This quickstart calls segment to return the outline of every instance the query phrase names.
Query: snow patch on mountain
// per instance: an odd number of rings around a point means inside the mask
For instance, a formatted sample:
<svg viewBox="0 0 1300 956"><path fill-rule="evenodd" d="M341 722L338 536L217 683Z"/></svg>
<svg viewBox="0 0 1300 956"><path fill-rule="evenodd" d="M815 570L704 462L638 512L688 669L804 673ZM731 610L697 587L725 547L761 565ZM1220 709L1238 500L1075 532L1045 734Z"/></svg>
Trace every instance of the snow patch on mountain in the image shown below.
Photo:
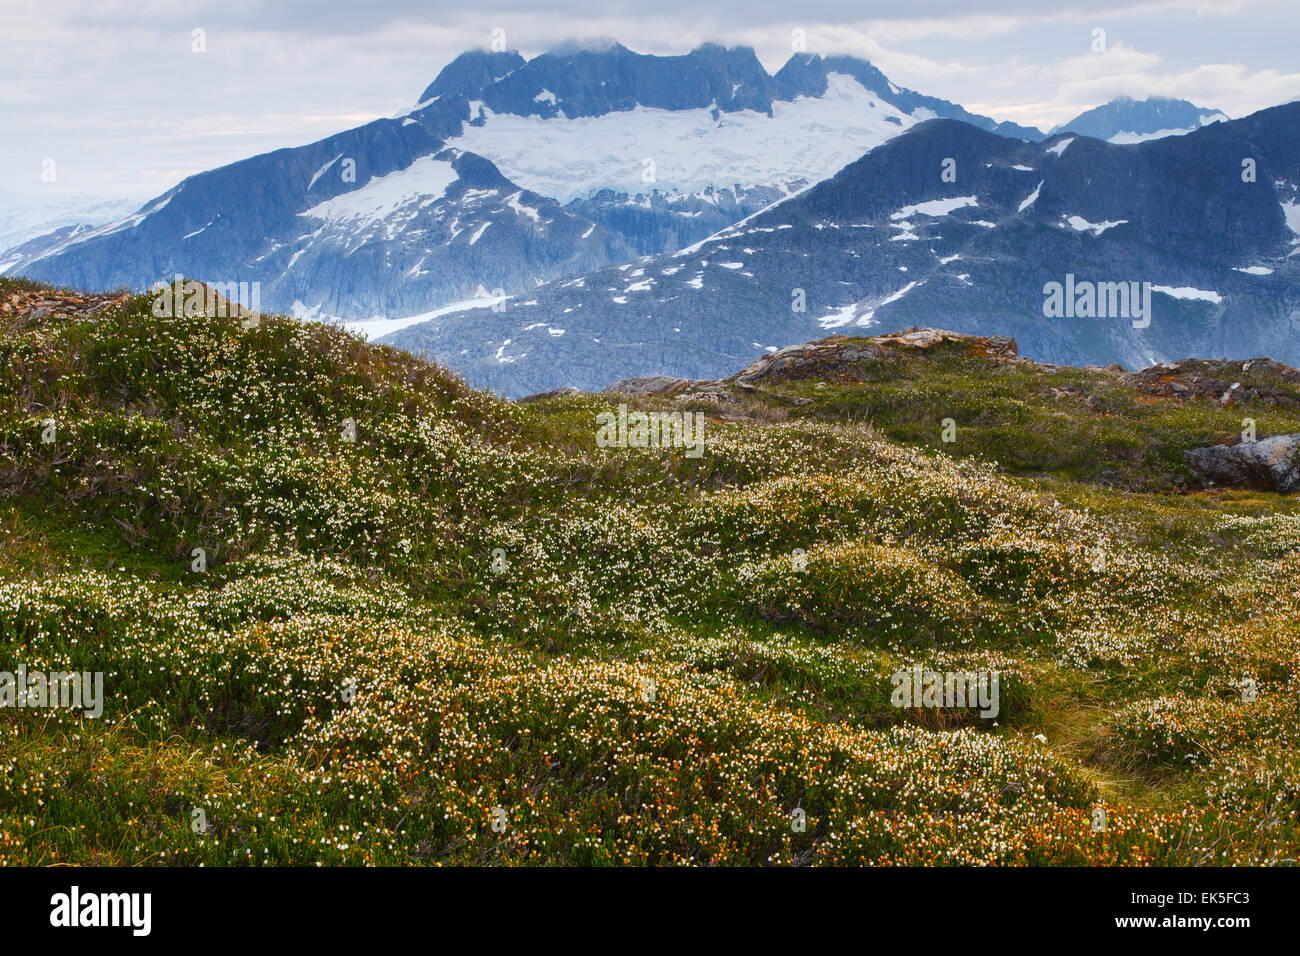
<svg viewBox="0 0 1300 956"><path fill-rule="evenodd" d="M1108 141L1116 145L1134 144L1167 137L1185 135L1211 123L1224 121L1228 119L1224 114L1219 113L1209 117L1202 117L1201 125L1187 128L1163 129L1145 133L1126 131L1121 131L1110 137Z"/></svg>
<svg viewBox="0 0 1300 956"><path fill-rule="evenodd" d="M1292 201L1280 203L1287 227L1294 233L1300 236L1300 202Z"/></svg>
<svg viewBox="0 0 1300 956"><path fill-rule="evenodd" d="M535 222L540 222L540 215L537 209L523 205L519 201L522 191L512 194L507 200L507 205L518 214L526 216Z"/></svg>
<svg viewBox="0 0 1300 956"><path fill-rule="evenodd" d="M852 303L846 306L834 309L829 314L818 319L818 323L825 329L833 328L847 325L853 322L857 316L858 304Z"/></svg>
<svg viewBox="0 0 1300 956"><path fill-rule="evenodd" d="M1193 287L1173 287L1157 285L1152 285L1152 291L1161 293L1180 300L1205 301L1217 304L1222 302L1222 295L1215 291L1198 289Z"/></svg>
<svg viewBox="0 0 1300 956"><path fill-rule="evenodd" d="M1039 197L1041 189L1046 180L1041 180L1031 194L1018 205L1018 212L1022 212L1034 205Z"/></svg>
<svg viewBox="0 0 1300 956"><path fill-rule="evenodd" d="M361 187L315 205L299 215L335 223L358 221L369 224L377 224L389 219L398 210L413 206L417 208L436 202L459 177L450 162L427 156L416 160L406 168L372 179Z"/></svg>
<svg viewBox="0 0 1300 956"><path fill-rule="evenodd" d="M1091 231L1094 237L1098 237L1108 230L1117 226L1125 224L1129 220L1109 220L1099 223L1093 223L1078 215L1071 215L1062 217L1071 228L1078 232Z"/></svg>
<svg viewBox="0 0 1300 956"><path fill-rule="evenodd" d="M891 214L891 220L907 219L914 215L933 217L945 216L958 209L968 207L974 207L979 205L977 197L972 195L959 197L937 199L906 206Z"/></svg>
<svg viewBox="0 0 1300 956"><path fill-rule="evenodd" d="M511 356L505 354L505 349L514 341L508 337L496 351L496 358L499 364L513 364L526 356L528 352L522 352L517 355Z"/></svg>
<svg viewBox="0 0 1300 956"><path fill-rule="evenodd" d="M482 295L441 306L434 310L402 318L391 318L380 316L357 320L345 320L336 316L325 314L320 306L308 307L300 301L295 300L289 312L296 318L312 320L341 325L349 331L362 336L371 341L411 325L422 323L448 314L481 308L489 308L504 301L505 296L491 296L481 289Z"/></svg>
<svg viewBox="0 0 1300 956"><path fill-rule="evenodd" d="M469 127L446 144L490 158L506 177L524 187L565 203L607 189L633 194L654 191L700 195L708 186L780 186L791 190L824 179L917 122L915 118L888 104L846 74L831 73L825 95L772 103L772 116L752 110L722 113L707 109L668 110L641 106L600 116L579 118L521 116L484 110L485 124Z"/></svg>
<svg viewBox="0 0 1300 956"><path fill-rule="evenodd" d="M309 193L316 183L343 155L341 152L328 162L321 166L315 173L309 182L308 189Z"/></svg>
<svg viewBox="0 0 1300 956"><path fill-rule="evenodd" d="M858 319L856 325L866 327L876 324L875 314L878 309L884 306L900 300L920 284L920 281L912 281L902 288L892 293L880 300L871 307L865 310Z"/></svg>

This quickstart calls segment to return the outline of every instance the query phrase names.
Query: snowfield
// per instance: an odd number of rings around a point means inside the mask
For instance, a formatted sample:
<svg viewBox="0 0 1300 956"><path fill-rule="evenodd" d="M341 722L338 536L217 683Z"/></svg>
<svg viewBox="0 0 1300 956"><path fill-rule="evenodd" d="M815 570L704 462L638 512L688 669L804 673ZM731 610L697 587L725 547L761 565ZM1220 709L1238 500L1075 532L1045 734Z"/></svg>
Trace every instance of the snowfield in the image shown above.
<svg viewBox="0 0 1300 956"><path fill-rule="evenodd" d="M939 217L947 215L960 208L975 207L979 205L977 196L967 196L939 199L928 201L906 206L891 214L891 220L907 219L914 215L918 215L930 217Z"/></svg>
<svg viewBox="0 0 1300 956"><path fill-rule="evenodd" d="M426 155L405 168L373 179L360 188L347 192L318 204L300 215L336 223L358 221L370 224L384 223L397 212L415 204L417 208L437 201L459 177L450 163Z"/></svg>
<svg viewBox="0 0 1300 956"><path fill-rule="evenodd" d="M1202 290L1191 287L1175 287L1152 285L1152 291L1162 293L1176 299L1198 301L1205 301L1217 304L1222 303L1222 297L1218 292L1210 290Z"/></svg>
<svg viewBox="0 0 1300 956"><path fill-rule="evenodd" d="M1064 217L1069 227L1078 232L1091 231L1094 237L1098 237L1111 228L1127 223L1128 220L1107 221L1100 223L1093 223L1076 214Z"/></svg>
<svg viewBox="0 0 1300 956"><path fill-rule="evenodd" d="M649 192L699 194L710 188L775 185L790 189L826 178L924 117L913 117L884 102L848 75L831 73L826 94L819 98L800 97L792 102L775 101L772 116L749 110L715 116L710 109L670 110L642 107L597 117L543 119L495 113L484 107L485 126L469 127L447 145L488 157L513 182L564 203L606 189L633 194Z"/></svg>

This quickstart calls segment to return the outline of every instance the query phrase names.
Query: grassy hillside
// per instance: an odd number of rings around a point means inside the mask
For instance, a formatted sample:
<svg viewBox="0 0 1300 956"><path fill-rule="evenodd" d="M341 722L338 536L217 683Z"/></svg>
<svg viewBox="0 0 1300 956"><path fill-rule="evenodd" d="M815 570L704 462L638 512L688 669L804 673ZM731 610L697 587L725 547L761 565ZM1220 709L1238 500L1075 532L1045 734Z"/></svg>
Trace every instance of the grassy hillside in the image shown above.
<svg viewBox="0 0 1300 956"><path fill-rule="evenodd" d="M147 297L80 298L0 278L0 669L104 671L104 714L0 709L0 864L866 863L1293 863L1300 851L1297 676L1300 521L1294 502L1266 493L1189 490L1180 450L1232 433L1253 413L1262 433L1300 429L1283 372L1235 399L1148 397L1103 370L1041 370L950 347L853 375L766 382L726 403L629 397L630 404L709 408L705 451L598 448L594 416L624 399L570 395L514 405L472 390L444 370L325 326L266 316L254 330L219 316L153 318ZM915 665L941 670L997 668L1003 679L996 722L965 709L892 707L890 674ZM955 419L957 442L941 441L941 419Z"/></svg>

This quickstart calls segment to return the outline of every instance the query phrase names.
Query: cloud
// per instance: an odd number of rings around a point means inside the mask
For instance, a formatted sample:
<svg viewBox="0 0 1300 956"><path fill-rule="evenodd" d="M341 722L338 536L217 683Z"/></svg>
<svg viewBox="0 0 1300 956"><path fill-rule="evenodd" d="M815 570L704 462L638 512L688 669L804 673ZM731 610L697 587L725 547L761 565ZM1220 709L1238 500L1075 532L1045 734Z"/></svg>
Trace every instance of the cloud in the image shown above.
<svg viewBox="0 0 1300 956"><path fill-rule="evenodd" d="M641 52L682 53L707 40L752 46L771 71L791 55L791 30L804 29L810 51L870 58L895 82L998 118L1047 128L1119 94L1180 96L1236 116L1300 96L1300 6L1285 0L1164 0L1049 3L1044 0L989 0L974 11L968 0L819 0L749 0L738 11L696 0L609 0L598 7L576 0L438 0L333 0L7 0L4 36L0 38L0 85L6 90L6 135L0 142L0 177L12 184L39 176L41 158L55 155L80 188L156 190L162 178L301 143L408 108L437 72L461 51L488 45L493 28L505 29L509 45L530 56L569 42L619 41ZM1091 30L1107 29L1108 53L1090 53ZM207 53L191 53L191 30L206 30Z"/></svg>

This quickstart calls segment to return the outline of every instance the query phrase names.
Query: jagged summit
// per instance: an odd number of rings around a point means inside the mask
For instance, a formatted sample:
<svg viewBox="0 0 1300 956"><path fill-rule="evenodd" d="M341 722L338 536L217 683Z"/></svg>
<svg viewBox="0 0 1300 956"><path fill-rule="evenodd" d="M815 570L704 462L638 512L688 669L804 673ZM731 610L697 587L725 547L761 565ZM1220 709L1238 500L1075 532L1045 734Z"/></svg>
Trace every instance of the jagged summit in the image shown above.
<svg viewBox="0 0 1300 956"><path fill-rule="evenodd" d="M441 96L471 96L523 66L527 61L517 52L469 51L460 55L445 67L420 96L418 102L422 104Z"/></svg>
<svg viewBox="0 0 1300 956"><path fill-rule="evenodd" d="M798 95L821 96L825 94L831 74L842 74L851 76L864 87L905 112L920 117L941 117L960 120L985 130L1012 137L1029 140L1041 140L1044 134L1038 129L1007 122L1000 122L972 113L947 101L898 87L881 71L867 60L851 56L824 57L820 54L797 53L791 56L775 77L783 98L791 99Z"/></svg>
<svg viewBox="0 0 1300 956"><path fill-rule="evenodd" d="M825 97L833 74L846 75L890 106L921 119L938 116L956 119L1005 135L1034 140L1043 138L1039 130L970 113L956 104L897 86L869 61L851 56L826 57L816 53L795 53L775 75L769 74L751 47L704 43L685 54L664 56L638 53L615 41L598 44L565 44L525 61L517 52L499 53L472 51L453 59L421 96L422 103L440 95L461 95L499 113L527 116L579 118L642 107L668 110L711 109L724 113L751 110L771 115L774 102L789 102L799 97Z"/></svg>

